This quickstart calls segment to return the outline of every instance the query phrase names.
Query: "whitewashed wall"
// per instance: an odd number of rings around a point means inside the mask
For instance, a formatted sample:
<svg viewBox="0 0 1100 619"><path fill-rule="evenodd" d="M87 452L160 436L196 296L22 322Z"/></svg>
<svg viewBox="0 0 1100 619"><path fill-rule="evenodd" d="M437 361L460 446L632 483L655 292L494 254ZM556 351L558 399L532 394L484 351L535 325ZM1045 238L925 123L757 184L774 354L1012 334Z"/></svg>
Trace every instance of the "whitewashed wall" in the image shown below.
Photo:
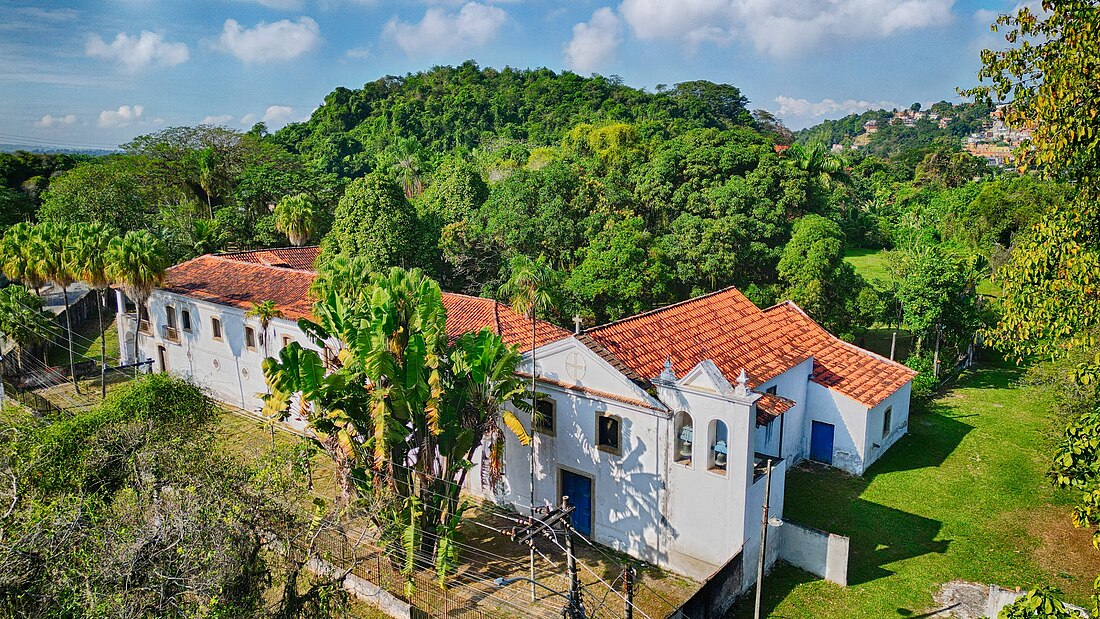
<svg viewBox="0 0 1100 619"><path fill-rule="evenodd" d="M909 413L912 383L911 381L868 412L865 444L867 445L867 452L864 461L864 470L877 460L888 449L908 432ZM882 434L885 411L888 407L892 408L890 429L885 437Z"/></svg>
<svg viewBox="0 0 1100 619"><path fill-rule="evenodd" d="M813 359L809 358L779 375L759 385L756 390L763 393L772 386L776 386L776 395L793 400L794 406L773 423L769 441L765 442L764 438L767 434L767 429L758 429L757 451L770 454L778 453L779 433L779 426L782 422L782 457L796 464L807 457L808 449L807 390L813 367ZM763 450L759 447L764 446L768 448Z"/></svg>
<svg viewBox="0 0 1100 619"><path fill-rule="evenodd" d="M833 461L832 466L858 475L863 473L867 431L867 407L835 391L808 380L807 395L808 416L805 425L805 453L809 454L810 429L811 422L815 420L834 425Z"/></svg>
<svg viewBox="0 0 1100 619"><path fill-rule="evenodd" d="M139 341L139 358L153 358L153 371L161 371L158 346L164 346L168 368L171 372L190 379L223 402L257 413L263 405L260 395L267 391L262 371L263 349L261 337L262 331L258 319L246 316L246 310L209 303L163 291L155 291L148 303L151 335L141 334ZM305 347L317 350L293 321L275 318L268 327L269 355L276 356L281 348L283 336L287 335ZM167 323L166 306L174 306L179 337L175 342L166 339L163 328ZM245 347L245 325L253 327L256 335L255 351ZM215 340L212 335L212 318L221 319L222 340ZM188 310L191 318L191 331L183 331L182 310ZM300 431L305 427L304 419L293 416L287 423ZM125 319L127 333L132 337L132 321Z"/></svg>

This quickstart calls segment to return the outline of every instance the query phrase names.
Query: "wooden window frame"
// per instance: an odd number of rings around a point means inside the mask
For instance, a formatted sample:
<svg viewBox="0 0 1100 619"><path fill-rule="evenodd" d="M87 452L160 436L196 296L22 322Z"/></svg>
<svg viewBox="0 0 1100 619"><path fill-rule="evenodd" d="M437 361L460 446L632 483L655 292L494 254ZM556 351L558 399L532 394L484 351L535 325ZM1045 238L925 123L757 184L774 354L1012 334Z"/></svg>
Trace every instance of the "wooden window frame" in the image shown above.
<svg viewBox="0 0 1100 619"><path fill-rule="evenodd" d="M533 414L532 427L534 431L547 436L556 436L556 425L557 411L556 400L548 396L536 397L536 409ZM539 404L547 403L550 405L549 428L540 423L540 416L538 413Z"/></svg>
<svg viewBox="0 0 1100 619"><path fill-rule="evenodd" d="M251 351L255 351L258 350L256 333L254 328L245 324L244 339L245 348ZM250 339L252 343L249 343Z"/></svg>
<svg viewBox="0 0 1100 619"><path fill-rule="evenodd" d="M595 442L598 450L615 455L621 456L623 452L623 437L622 418L620 415L616 415L604 412L596 412ZM601 432L600 423L602 419L609 419L615 421L618 436L617 447L606 445L601 442Z"/></svg>
<svg viewBox="0 0 1100 619"><path fill-rule="evenodd" d="M890 433L892 429L892 406L888 406L884 411L884 415L882 431L882 438L886 438Z"/></svg>
<svg viewBox="0 0 1100 619"><path fill-rule="evenodd" d="M211 317L211 336L214 341L224 341L224 335L222 322L219 317Z"/></svg>

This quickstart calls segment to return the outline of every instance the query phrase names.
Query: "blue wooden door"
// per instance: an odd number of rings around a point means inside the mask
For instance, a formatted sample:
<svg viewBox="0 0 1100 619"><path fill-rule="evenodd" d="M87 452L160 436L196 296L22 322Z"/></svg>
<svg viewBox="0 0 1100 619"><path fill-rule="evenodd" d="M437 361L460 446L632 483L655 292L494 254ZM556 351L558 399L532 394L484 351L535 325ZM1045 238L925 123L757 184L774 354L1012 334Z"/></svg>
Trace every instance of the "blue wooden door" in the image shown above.
<svg viewBox="0 0 1100 619"><path fill-rule="evenodd" d="M592 480L587 477L567 471L561 470L561 492L562 496L568 497L569 503L575 508L571 515L572 526L582 535L591 536L592 522Z"/></svg>
<svg viewBox="0 0 1100 619"><path fill-rule="evenodd" d="M831 464L832 460L834 437L834 425L817 421L813 421L812 426L810 452L810 459L819 462L827 464Z"/></svg>

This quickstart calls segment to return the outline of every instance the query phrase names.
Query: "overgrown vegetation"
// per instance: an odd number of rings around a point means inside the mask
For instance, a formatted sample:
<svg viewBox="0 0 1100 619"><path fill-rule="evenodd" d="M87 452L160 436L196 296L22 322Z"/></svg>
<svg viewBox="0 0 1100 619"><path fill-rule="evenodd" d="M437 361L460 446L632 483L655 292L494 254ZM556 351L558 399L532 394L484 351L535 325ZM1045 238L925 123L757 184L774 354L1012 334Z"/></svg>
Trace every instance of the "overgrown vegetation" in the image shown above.
<svg viewBox="0 0 1100 619"><path fill-rule="evenodd" d="M312 514L301 512L304 483L297 475L296 451L279 452L257 464L245 464L221 453L213 433L219 410L197 387L166 375L150 375L115 393L97 408L55 419L35 419L13 408L0 415L0 474L5 478L0 517L0 615L7 617L281 617L329 616L347 602L337 580L319 577L305 570L305 561L314 555L308 542L330 523L324 509Z"/></svg>

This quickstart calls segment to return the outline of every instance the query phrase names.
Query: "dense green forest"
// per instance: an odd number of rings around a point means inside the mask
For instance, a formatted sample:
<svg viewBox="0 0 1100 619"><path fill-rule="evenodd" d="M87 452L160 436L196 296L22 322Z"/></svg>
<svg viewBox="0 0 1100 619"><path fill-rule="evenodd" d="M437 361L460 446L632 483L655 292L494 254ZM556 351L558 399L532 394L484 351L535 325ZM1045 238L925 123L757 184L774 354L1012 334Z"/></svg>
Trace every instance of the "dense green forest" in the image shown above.
<svg viewBox="0 0 1100 619"><path fill-rule="evenodd" d="M847 338L858 338L874 324L912 330L920 358L934 341L951 350L964 350L984 318L975 292L1043 205L1066 193L1058 184L992 169L942 138L903 140L903 151L888 157L848 150L837 156L823 147L848 127L861 126L862 116L832 121L794 137L768 112L752 110L736 86L697 81L645 92L612 79L539 70L483 69L471 62L334 90L308 120L271 133L260 123L245 133L214 126L179 127L137 137L118 155L94 158L17 154L0 155L5 186L2 217L9 223L26 219L67 223L102 223L120 231L149 231L163 242L173 262L218 250L310 243L321 245L323 263L337 256L359 257L376 270L393 265L424 268L447 290L498 297L514 256L541 257L556 271L557 321L567 325L574 314L596 324L734 284L762 306L791 297L824 325ZM843 257L855 247L891 251L891 278L867 282ZM980 118L988 105L950 109L958 117Z"/></svg>

